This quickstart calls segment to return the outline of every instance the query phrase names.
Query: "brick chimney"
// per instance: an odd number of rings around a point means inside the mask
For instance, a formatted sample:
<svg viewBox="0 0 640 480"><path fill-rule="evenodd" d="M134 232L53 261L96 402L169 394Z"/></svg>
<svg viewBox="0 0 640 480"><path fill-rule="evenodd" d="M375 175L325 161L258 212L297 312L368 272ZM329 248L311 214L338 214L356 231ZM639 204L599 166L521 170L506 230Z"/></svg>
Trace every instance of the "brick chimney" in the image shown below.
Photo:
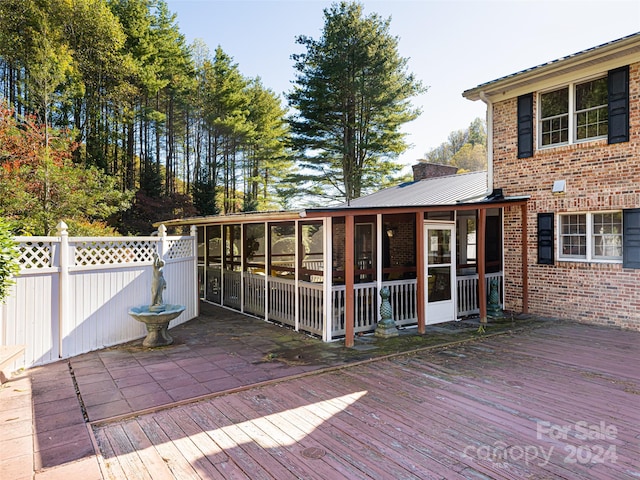
<svg viewBox="0 0 640 480"><path fill-rule="evenodd" d="M431 163L424 161L419 161L419 163L412 166L414 181L422 180L439 177L452 175L456 174L458 167L454 166Z"/></svg>

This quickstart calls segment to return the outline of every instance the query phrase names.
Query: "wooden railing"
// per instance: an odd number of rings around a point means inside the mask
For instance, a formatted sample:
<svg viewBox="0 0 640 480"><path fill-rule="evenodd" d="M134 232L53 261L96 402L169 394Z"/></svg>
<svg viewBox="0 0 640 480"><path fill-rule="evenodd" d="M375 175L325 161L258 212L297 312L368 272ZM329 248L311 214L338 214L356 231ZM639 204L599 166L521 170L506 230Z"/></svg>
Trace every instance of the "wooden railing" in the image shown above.
<svg viewBox="0 0 640 480"><path fill-rule="evenodd" d="M400 280L383 282L383 286L387 286L390 290L390 296L389 300L392 308L392 317L395 321L397 326L413 325L417 323L417 279L411 279L409 280Z"/></svg>
<svg viewBox="0 0 640 480"><path fill-rule="evenodd" d="M418 282L414 279L383 282L382 286L390 287L390 301L393 311L393 318L398 326L411 325L417 323L416 292ZM376 283L354 284L355 315L354 333L369 332L375 330L379 318L378 309L378 292ZM345 335L344 314L344 307L345 285L332 287L332 337Z"/></svg>
<svg viewBox="0 0 640 480"><path fill-rule="evenodd" d="M295 280L286 279L270 276L268 280L269 292L269 306L268 319L275 320L291 326L295 326Z"/></svg>
<svg viewBox="0 0 640 480"><path fill-rule="evenodd" d="M314 334L319 335L323 335L324 315L324 293L322 284L307 282L299 282L299 329Z"/></svg>
<svg viewBox="0 0 640 480"><path fill-rule="evenodd" d="M223 270L223 305L240 310L242 305L241 298L241 271Z"/></svg>
<svg viewBox="0 0 640 480"><path fill-rule="evenodd" d="M246 313L268 318L292 326L296 327L296 284L294 280L271 276L267 279L263 276L245 272L243 283L243 308ZM298 329L316 335L323 335L324 327L324 288L322 283L298 281ZM393 318L398 326L416 325L417 321L417 279L383 281L382 285L390 288L390 301L393 311ZM377 283L354 284L354 333L365 333L374 331L379 319L379 304ZM457 314L458 318L479 313L477 293L478 274L457 277ZM345 285L332 286L331 300L331 339L345 335ZM237 309L241 308L240 272L224 271L224 305ZM499 279L499 298L502 298L502 272L486 274L487 290L488 295L491 280L495 278ZM265 280L268 281L269 303L268 315L265 314Z"/></svg>
<svg viewBox="0 0 640 480"><path fill-rule="evenodd" d="M257 316L264 317L265 313L265 276L251 273L249 272L244 272L244 311Z"/></svg>
<svg viewBox="0 0 640 480"><path fill-rule="evenodd" d="M478 274L462 276L457 277L458 310L457 314L459 318L464 316L477 314L479 313L478 294ZM485 279L487 296L490 292L490 283L492 279L498 278L498 297L502 300L502 272L486 274Z"/></svg>

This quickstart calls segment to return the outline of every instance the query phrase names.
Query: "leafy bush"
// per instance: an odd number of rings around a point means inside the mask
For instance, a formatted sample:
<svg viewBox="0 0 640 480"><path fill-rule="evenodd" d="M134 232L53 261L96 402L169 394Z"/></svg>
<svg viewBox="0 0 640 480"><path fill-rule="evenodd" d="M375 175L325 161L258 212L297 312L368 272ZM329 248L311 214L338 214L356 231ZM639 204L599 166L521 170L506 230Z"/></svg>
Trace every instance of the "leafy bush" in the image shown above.
<svg viewBox="0 0 640 480"><path fill-rule="evenodd" d="M0 303L2 303L8 295L10 286L14 283L14 275L18 274L20 269L17 259L19 254L7 221L0 217Z"/></svg>

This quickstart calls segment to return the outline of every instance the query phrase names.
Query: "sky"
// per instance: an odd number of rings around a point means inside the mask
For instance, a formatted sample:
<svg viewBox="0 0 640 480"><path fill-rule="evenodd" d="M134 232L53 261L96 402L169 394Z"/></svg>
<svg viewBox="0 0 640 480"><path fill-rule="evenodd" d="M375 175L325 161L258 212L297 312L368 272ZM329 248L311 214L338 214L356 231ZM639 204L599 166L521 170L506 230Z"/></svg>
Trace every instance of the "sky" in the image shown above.
<svg viewBox="0 0 640 480"><path fill-rule="evenodd" d="M399 39L398 49L401 56L408 59L408 70L428 88L427 93L413 98L412 103L423 111L420 117L402 128L411 147L397 159L406 171L429 151L446 141L451 132L467 128L475 118L485 118L486 108L482 101L473 102L462 97L462 92L476 86L640 31L640 0L556 0L548 1L502 0L498 1L462 0L361 0L365 15L376 13L384 18L391 18L390 33ZM286 103L285 95L292 89L295 72L291 55L304 52L304 48L294 42L297 36L304 35L317 39L321 38L324 21L323 10L335 2L315 0L166 0L169 10L177 15L176 21L188 44L199 38L207 45L212 55L218 46L234 59L240 72L247 78L260 77L264 86L274 91Z"/></svg>

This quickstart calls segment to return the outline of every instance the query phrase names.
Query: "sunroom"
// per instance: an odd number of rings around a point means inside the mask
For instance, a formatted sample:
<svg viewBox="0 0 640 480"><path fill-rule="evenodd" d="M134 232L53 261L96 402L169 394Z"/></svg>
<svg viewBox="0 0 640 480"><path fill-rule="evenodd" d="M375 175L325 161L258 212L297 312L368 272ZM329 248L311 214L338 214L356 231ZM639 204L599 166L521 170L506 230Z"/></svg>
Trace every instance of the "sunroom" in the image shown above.
<svg viewBox="0 0 640 480"><path fill-rule="evenodd" d="M398 327L416 326L421 334L427 325L456 320L471 315L486 316L486 300L492 278L502 299L503 267L502 208L526 207L526 198L504 198L501 194L486 195L486 172L477 172L411 182L335 207L309 209L292 212L261 212L183 219L163 222L168 228L196 224L198 233L198 273L200 298L206 301L321 337L325 341L344 339L346 345L353 345L354 335L374 332L379 320L382 287L389 287L393 319Z"/></svg>

